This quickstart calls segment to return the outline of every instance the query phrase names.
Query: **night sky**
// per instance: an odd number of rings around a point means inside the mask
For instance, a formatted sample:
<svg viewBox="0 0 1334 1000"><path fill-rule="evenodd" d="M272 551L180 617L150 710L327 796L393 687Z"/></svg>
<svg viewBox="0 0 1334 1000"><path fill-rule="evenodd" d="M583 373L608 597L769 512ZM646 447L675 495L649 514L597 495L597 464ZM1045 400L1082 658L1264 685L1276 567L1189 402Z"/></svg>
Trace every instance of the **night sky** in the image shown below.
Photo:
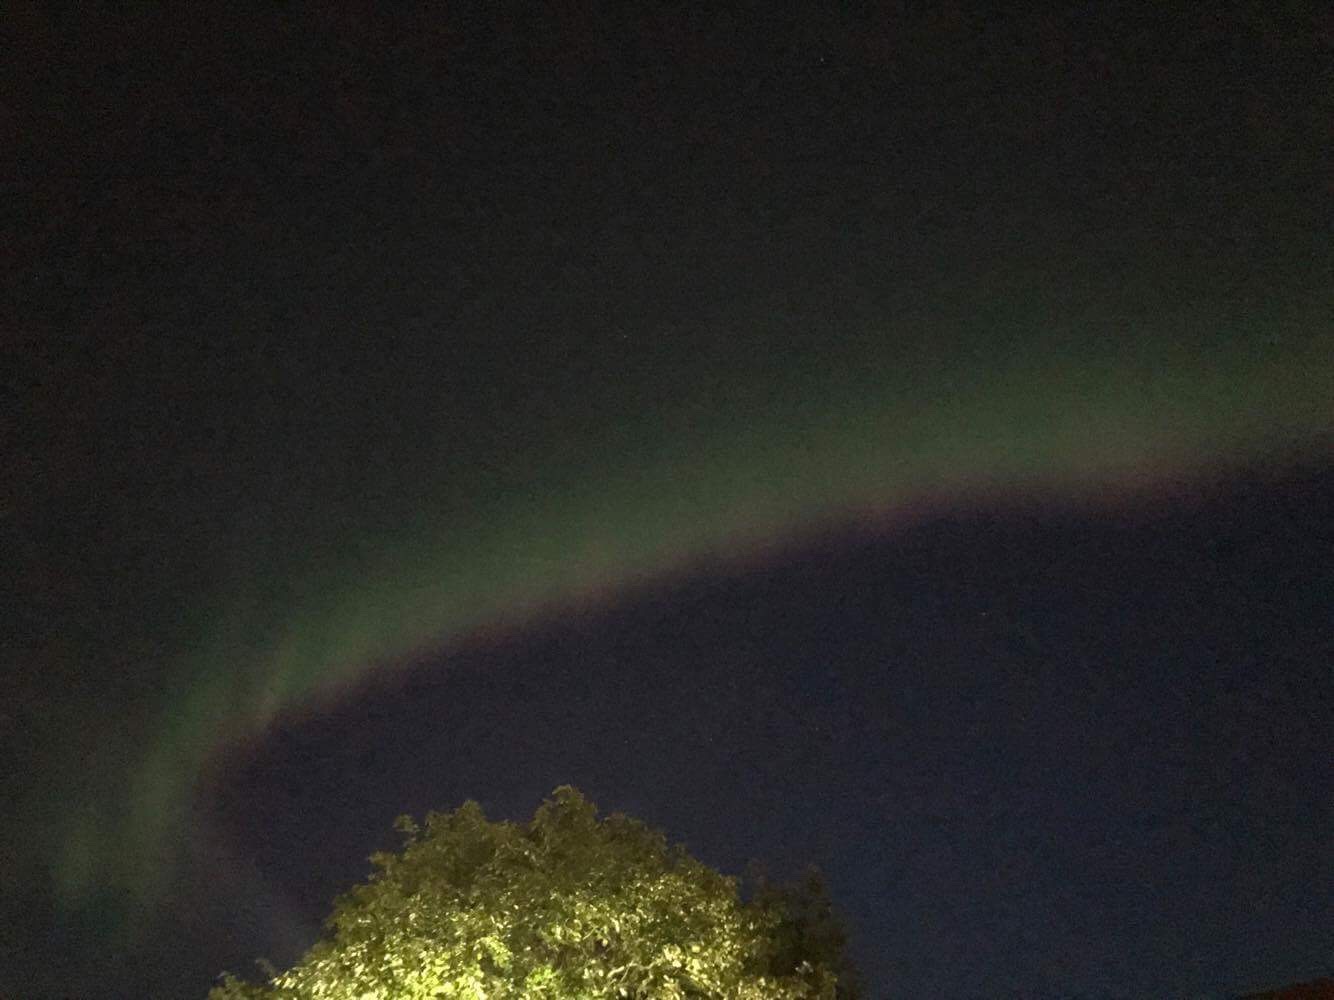
<svg viewBox="0 0 1334 1000"><path fill-rule="evenodd" d="M1223 996L1334 972L1334 181L1334 21L1321 3L1235 5L1066 4L1038 17L964 3L790 16L771 3L696 14L650 4L396 8L302 5L9 10L0 19L0 342L4 349L0 539L0 997L202 997L223 968L249 975L259 955L287 965L314 941L334 896L368 874L367 854L396 845L392 818L478 799L492 816L522 819L559 783L650 822L723 871L824 869L873 996Z"/></svg>

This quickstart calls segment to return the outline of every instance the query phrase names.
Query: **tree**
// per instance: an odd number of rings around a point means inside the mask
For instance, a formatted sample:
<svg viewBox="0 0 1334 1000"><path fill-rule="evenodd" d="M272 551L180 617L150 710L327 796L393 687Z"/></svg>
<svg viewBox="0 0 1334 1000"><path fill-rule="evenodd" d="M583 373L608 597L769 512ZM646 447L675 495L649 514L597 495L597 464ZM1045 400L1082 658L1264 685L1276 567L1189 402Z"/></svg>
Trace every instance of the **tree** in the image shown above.
<svg viewBox="0 0 1334 1000"><path fill-rule="evenodd" d="M332 935L311 948L297 965L260 987L229 976L209 994L210 1000L444 1000L602 998L748 998L774 1000L852 996L838 980L844 970L841 935L832 932L822 884L788 894L767 884L747 903L740 898L737 882L710 869L642 823L617 813L599 820L596 807L570 786L558 788L526 825L489 821L475 802L427 817L424 830L404 816L395 824L407 837L402 853L374 855L372 878L339 899L326 925Z"/></svg>
<svg viewBox="0 0 1334 1000"><path fill-rule="evenodd" d="M835 910L822 874L817 868L809 868L798 882L788 884L771 881L761 866L753 866L750 873L752 906L767 911L774 920L770 934L771 952L770 971L783 973L800 968L803 963L832 970L836 976L836 1000L859 1000L862 994L861 979L846 955L847 933L843 920Z"/></svg>

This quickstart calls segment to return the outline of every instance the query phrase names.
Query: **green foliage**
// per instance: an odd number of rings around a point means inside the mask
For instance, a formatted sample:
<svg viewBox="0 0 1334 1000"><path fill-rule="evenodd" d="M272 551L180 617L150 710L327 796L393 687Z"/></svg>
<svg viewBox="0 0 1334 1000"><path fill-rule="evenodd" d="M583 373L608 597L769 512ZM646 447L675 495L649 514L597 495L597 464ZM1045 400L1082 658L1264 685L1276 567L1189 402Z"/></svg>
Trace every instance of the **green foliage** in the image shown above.
<svg viewBox="0 0 1334 1000"><path fill-rule="evenodd" d="M750 903L741 902L735 881L707 868L640 822L616 813L599 820L595 806L569 786L557 789L527 825L488 821L475 801L447 814L430 813L423 830L404 817L397 825L407 838L402 853L375 855L372 878L338 900L327 926L332 935L314 946L296 966L260 987L229 977L209 994L210 1000L459 1000L641 998L790 1000L852 996L838 981L843 941L820 885L809 883L798 893L763 885Z"/></svg>
<svg viewBox="0 0 1334 1000"><path fill-rule="evenodd" d="M860 1000L862 989L859 976L846 956L847 935L844 923L835 910L822 874L812 867L799 882L791 885L772 882L759 867L751 871L752 907L766 911L772 918L770 971L782 974L801 968L803 963L831 970L836 975L836 1000Z"/></svg>

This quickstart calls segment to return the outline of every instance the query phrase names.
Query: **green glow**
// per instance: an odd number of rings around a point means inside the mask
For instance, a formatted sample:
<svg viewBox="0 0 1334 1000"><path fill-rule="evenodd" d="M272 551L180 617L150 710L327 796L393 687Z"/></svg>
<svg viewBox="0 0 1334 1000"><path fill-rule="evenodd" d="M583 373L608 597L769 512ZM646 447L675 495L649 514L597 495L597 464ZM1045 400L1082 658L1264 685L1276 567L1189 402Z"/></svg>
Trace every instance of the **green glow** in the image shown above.
<svg viewBox="0 0 1334 1000"><path fill-rule="evenodd" d="M801 364L767 365L763 357L722 372L687 371L662 389L667 403L617 409L617 421L578 421L538 434L510 459L524 488L499 487L471 461L423 473L425 501L391 533L329 516L298 539L238 538L233 585L193 611L193 638L171 668L149 745L138 748L112 818L79 816L66 825L56 869L68 898L109 880L143 889L155 885L192 788L218 747L260 732L276 713L319 704L374 667L487 626L514 624L569 602L601 599L634 582L686 569L697 559L743 555L827 522L882 516L924 499L1042 489L1087 496L1264 456L1279 448L1324 448L1334 427L1334 345L1327 294L1306 290L1241 322L1198 304L1162 306L1163 296L1128 307L1121 292L1085 293L1073 304L1025 286L1022 275L982 282L983 287L1021 286L992 301L981 292L951 305L952 318L905 318L893 330L869 319L835 348L803 355ZM769 322L760 310L742 307L717 325ZM970 332L980 322L1011 333L989 339Z"/></svg>

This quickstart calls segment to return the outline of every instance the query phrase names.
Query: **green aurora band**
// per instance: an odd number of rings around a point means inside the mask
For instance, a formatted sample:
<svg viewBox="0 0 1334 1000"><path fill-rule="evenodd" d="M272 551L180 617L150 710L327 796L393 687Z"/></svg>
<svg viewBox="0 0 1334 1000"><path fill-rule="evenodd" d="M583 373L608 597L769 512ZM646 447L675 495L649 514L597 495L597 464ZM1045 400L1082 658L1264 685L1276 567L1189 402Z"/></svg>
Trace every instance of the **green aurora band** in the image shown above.
<svg viewBox="0 0 1334 1000"><path fill-rule="evenodd" d="M1169 290L1130 296L1109 286L1062 297L1031 271L973 282L977 291L888 324L875 314L831 316L841 335L815 330L806 347L722 362L706 357L673 369L653 368L608 407L618 420L581 419L529 433L505 460L514 474L488 475L483 455L442 448L441 463L393 530L369 526L330 500L302 538L278 540L260 512L239 518L231 584L190 608L187 638L163 643L168 685L153 698L151 736L107 787L114 808L71 816L60 831L52 870L66 902L111 883L148 897L163 883L195 790L213 761L236 742L259 738L278 714L317 709L384 666L486 629L513 627L573 603L608 600L641 582L775 550L827 525L887 523L926 504L1018 494L1094 499L1264 458L1277 452L1326 454L1334 421L1334 339L1327 283L1314 263L1283 298L1243 313ZM711 321L714 334L753 325L761 343L789 344L789 325L766 300L740 305Z"/></svg>

